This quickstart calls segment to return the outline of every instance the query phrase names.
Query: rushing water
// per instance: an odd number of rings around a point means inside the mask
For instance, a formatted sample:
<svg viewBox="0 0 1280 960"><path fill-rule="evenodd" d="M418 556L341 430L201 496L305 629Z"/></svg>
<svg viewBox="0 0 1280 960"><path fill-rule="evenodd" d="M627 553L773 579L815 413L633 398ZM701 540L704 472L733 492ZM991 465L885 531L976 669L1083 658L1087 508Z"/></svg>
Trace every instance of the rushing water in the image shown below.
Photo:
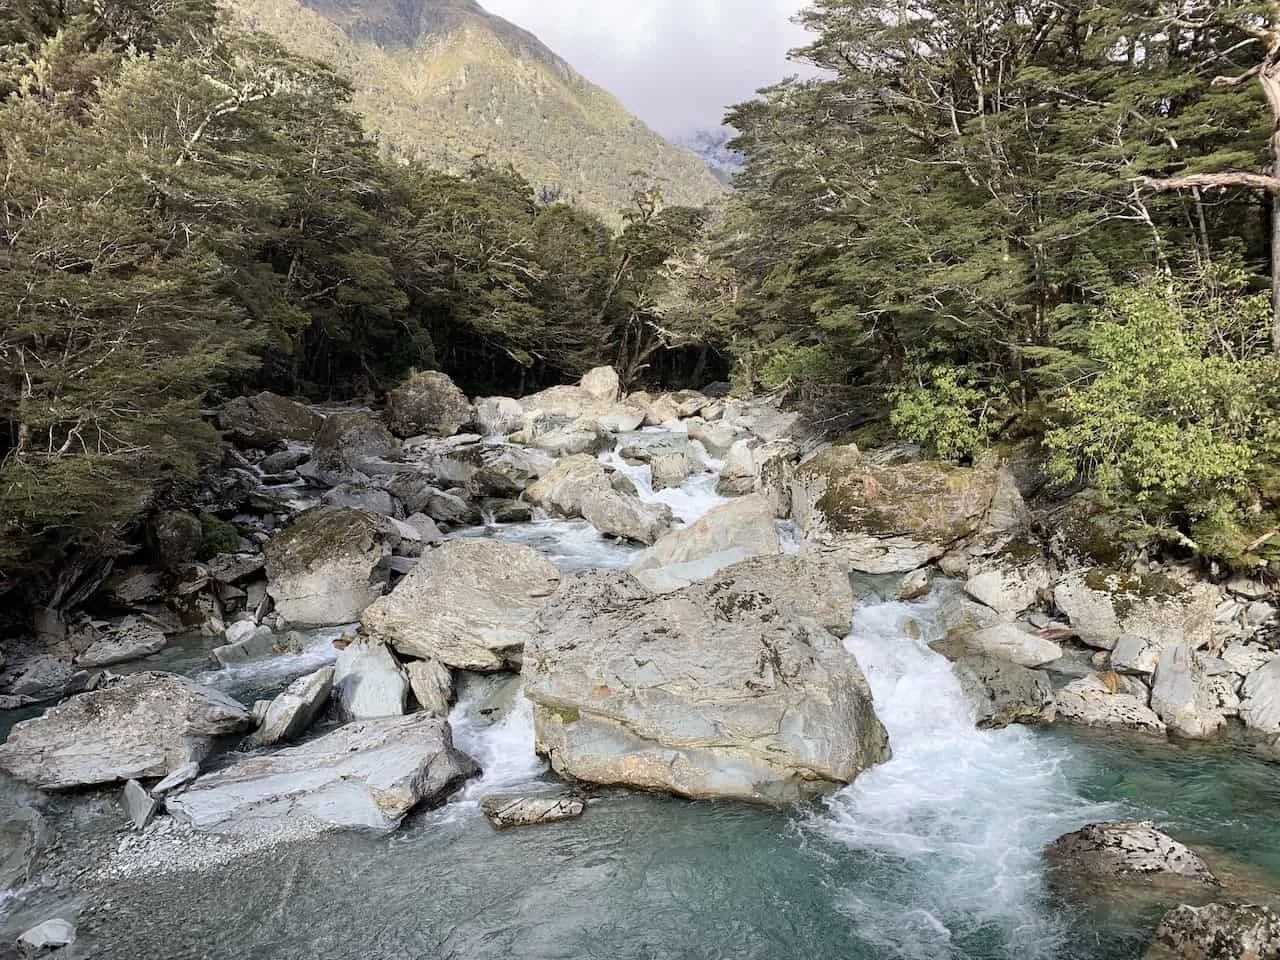
<svg viewBox="0 0 1280 960"><path fill-rule="evenodd" d="M1047 885L1040 851L1046 842L1091 820L1142 815L1234 860L1268 884L1280 875L1280 836L1273 821L1280 794L1274 766L1243 753L1085 737L1068 729L978 731L949 663L926 645L939 632L936 597L909 605L870 597L860 602L846 643L866 671L894 756L821 804L788 812L603 790L580 821L495 833L478 812L478 798L494 792L555 790L559 782L534 754L531 709L510 678L467 677L451 719L456 743L485 769L444 807L416 815L390 839L345 833L277 849L192 874L155 873L0 899L0 933L16 932L62 905L86 903L77 956L219 960L521 958L840 960L1115 960L1140 956L1159 910L1112 910L1061 901ZM636 552L573 522L544 520L468 531L532 544L569 570L627 564ZM330 657L332 632L315 635L303 655L206 674L194 649L167 662L247 700ZM643 499L666 501L686 524L718 503L712 473L694 477L679 490L653 493L647 469L604 458L631 477ZM63 801L60 825L69 836L118 835L122 823L113 802Z"/></svg>

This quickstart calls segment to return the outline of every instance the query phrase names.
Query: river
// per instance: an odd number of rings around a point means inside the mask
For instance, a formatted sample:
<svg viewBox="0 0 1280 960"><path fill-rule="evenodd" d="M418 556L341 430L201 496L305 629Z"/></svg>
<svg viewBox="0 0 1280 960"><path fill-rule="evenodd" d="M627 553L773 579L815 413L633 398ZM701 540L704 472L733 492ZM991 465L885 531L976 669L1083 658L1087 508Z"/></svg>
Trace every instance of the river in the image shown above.
<svg viewBox="0 0 1280 960"><path fill-rule="evenodd" d="M208 960L548 958L759 960L1115 960L1140 956L1160 913L1156 906L1065 903L1048 886L1039 850L1052 838L1096 819L1148 817L1186 841L1229 856L1270 883L1280 877L1280 779L1268 762L1225 747L1189 748L1086 736L1066 728L979 731L948 662L926 645L937 632L938 597L954 587L943 583L924 601L901 603L879 598L865 585L846 643L862 665L891 738L893 758L811 808L776 811L729 803L696 803L618 790L602 790L580 821L497 833L478 812L478 797L497 790L553 788L555 779L534 754L531 711L512 680L471 678L451 716L457 741L486 771L441 808L420 813L388 839L346 833L279 848L193 873L158 872L105 881L87 863L81 881L59 890L35 887L0 899L0 926L5 940L57 908L82 907L80 939L71 956ZM626 564L635 549L608 541L580 522L544 521L466 532L529 542L570 570ZM214 673L206 671L201 650L178 648L161 654L165 667L191 673L248 701L332 656L331 632L316 634L304 655ZM121 816L111 800L91 795L57 802L66 858L77 858L77 837L121 834ZM663 499L688 523L719 502L711 474L654 495L646 469L611 460L633 478L644 499Z"/></svg>

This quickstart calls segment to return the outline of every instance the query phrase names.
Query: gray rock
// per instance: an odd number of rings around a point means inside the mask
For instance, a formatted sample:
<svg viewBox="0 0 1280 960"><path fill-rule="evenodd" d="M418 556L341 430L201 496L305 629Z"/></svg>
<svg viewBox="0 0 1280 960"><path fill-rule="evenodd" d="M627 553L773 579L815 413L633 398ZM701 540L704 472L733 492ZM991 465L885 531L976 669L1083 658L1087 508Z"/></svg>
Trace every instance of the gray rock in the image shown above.
<svg viewBox="0 0 1280 960"><path fill-rule="evenodd" d="M148 522L147 539L161 565L167 568L194 561L200 552L204 537L204 531L200 520L194 515L185 511L160 511Z"/></svg>
<svg viewBox="0 0 1280 960"><path fill-rule="evenodd" d="M211 651L210 656L222 668L255 660L264 659L276 653L277 639L273 631L268 626L255 626L252 621L239 621L226 631L228 638L237 637L233 641L215 648Z"/></svg>
<svg viewBox="0 0 1280 960"><path fill-rule="evenodd" d="M485 436L507 436L521 429L523 424L524 410L519 401L512 398L499 396L477 399L475 403L475 421L480 433Z"/></svg>
<svg viewBox="0 0 1280 960"><path fill-rule="evenodd" d="M394 830L414 806L441 801L465 779L480 772L472 760L453 748L450 728L445 721L420 713L408 716L353 722L309 742L268 754L244 758L215 773L201 777L185 791L167 802L170 814L201 831L238 836L280 836L292 839L336 829Z"/></svg>
<svg viewBox="0 0 1280 960"><path fill-rule="evenodd" d="M775 555L782 551L772 511L765 499L754 495L736 499L715 508L690 526L668 533L639 555L629 568L632 575L654 592L669 592L711 575L718 570L751 557Z"/></svg>
<svg viewBox="0 0 1280 960"><path fill-rule="evenodd" d="M401 510L390 493L384 490L357 483L343 483L325 492L320 499L323 504L338 507L352 508L387 517L395 517Z"/></svg>
<svg viewBox="0 0 1280 960"><path fill-rule="evenodd" d="M1241 642L1229 643L1223 650L1221 657L1237 675L1244 677L1251 674L1267 664L1277 656L1276 652L1257 643Z"/></svg>
<svg viewBox="0 0 1280 960"><path fill-rule="evenodd" d="M735 798L781 806L849 782L863 769L888 757L888 737L875 715L868 686L854 658L814 620L790 616L762 595L751 595L746 602L714 594L702 585L657 598L619 572L590 572L571 580L543 616L542 628L526 648L524 672L525 694L534 703L536 747L561 775L587 781L665 791L692 798Z"/></svg>
<svg viewBox="0 0 1280 960"><path fill-rule="evenodd" d="M513 500L505 499L491 499L484 502L483 509L494 523L504 524L513 523L523 523L531 521L533 517L532 507L528 504Z"/></svg>
<svg viewBox="0 0 1280 960"><path fill-rule="evenodd" d="M453 698L454 687L453 674L449 667L435 660L414 660L405 667L412 692L421 709L434 716L447 717Z"/></svg>
<svg viewBox="0 0 1280 960"><path fill-rule="evenodd" d="M362 622L369 632L384 637L406 656L437 660L450 667L473 670L496 670L520 664L524 645L535 630L538 614L561 582L558 568L530 547L489 539L461 539L450 541L425 555L419 565L389 594L367 609Z"/></svg>
<svg viewBox="0 0 1280 960"><path fill-rule="evenodd" d="M814 620L835 636L842 637L850 632L854 608L854 593L848 576L838 564L818 557L807 556L774 555L753 558L722 569L710 576L692 593L728 615L736 610L757 607L761 609L773 608L790 617Z"/></svg>
<svg viewBox="0 0 1280 960"><path fill-rule="evenodd" d="M476 505L464 497L454 492L434 490L427 494L423 511L433 520L453 526L465 526L481 522L482 514Z"/></svg>
<svg viewBox="0 0 1280 960"><path fill-rule="evenodd" d="M401 385L391 391L388 398L387 417L388 426L394 435L405 438L421 435L450 437L475 420L475 410L462 392L447 375L434 371L413 374Z"/></svg>
<svg viewBox="0 0 1280 960"><path fill-rule="evenodd" d="M803 535L821 548L843 559L850 569L873 574L904 573L924 566L979 530L993 500L997 482L997 470L971 469L927 462L912 462L890 465L870 463L862 457L854 445L831 447L797 467L791 484L792 516Z"/></svg>
<svg viewBox="0 0 1280 960"><path fill-rule="evenodd" d="M735 426L723 420L715 423L710 423L699 417L690 417L686 422L689 437L701 443L713 457L723 457L727 455L741 435Z"/></svg>
<svg viewBox="0 0 1280 960"><path fill-rule="evenodd" d="M60 789L166 776L187 762L206 756L217 738L245 731L252 723L249 712L225 694L176 675L151 672L109 680L97 689L78 695L46 711L43 716L17 724L0 750L0 769L44 789Z"/></svg>
<svg viewBox="0 0 1280 960"><path fill-rule="evenodd" d="M1051 683L1044 673L989 656L965 656L955 661L955 669L963 690L975 705L975 721L977 726L984 729L1001 728L1013 723L1039 724L1052 722L1055 716L1055 694Z"/></svg>
<svg viewBox="0 0 1280 960"><path fill-rule="evenodd" d="M38 856L52 838L52 834L39 808L40 794L9 778L2 778L0 782L0 891L20 887L29 881Z"/></svg>
<svg viewBox="0 0 1280 960"><path fill-rule="evenodd" d="M932 588L932 576L928 568L922 568L903 575L898 585L896 592L896 598L901 601L908 601L917 599L927 595Z"/></svg>
<svg viewBox="0 0 1280 960"><path fill-rule="evenodd" d="M1110 662L1112 669L1120 673L1149 676L1154 672L1160 659L1162 649L1160 645L1135 634L1125 634L1119 637L1111 653Z"/></svg>
<svg viewBox="0 0 1280 960"><path fill-rule="evenodd" d="M391 454L395 447L395 441L391 435L372 413L365 411L351 411L331 414L316 434L312 458L298 468L300 474L317 483L327 486L334 486L352 479L354 474L369 469L371 462L379 461Z"/></svg>
<svg viewBox="0 0 1280 960"><path fill-rule="evenodd" d="M581 378L579 387L596 400L612 404L618 400L621 388L620 378L612 366L600 366L589 371Z"/></svg>
<svg viewBox="0 0 1280 960"><path fill-rule="evenodd" d="M155 797L163 797L178 790L192 782L199 776L200 767L198 762L192 761L181 766L157 783L151 790L151 795Z"/></svg>
<svg viewBox="0 0 1280 960"><path fill-rule="evenodd" d="M1161 655L1152 682L1150 706L1165 723L1170 731L1187 738L1200 739L1211 737L1220 731L1226 722L1226 717L1219 709L1207 686L1203 668L1193 651L1184 643L1165 648Z"/></svg>
<svg viewBox="0 0 1280 960"><path fill-rule="evenodd" d="M164 573L155 567L136 565L117 570L107 579L102 588L103 593L116 607L128 609L139 605L163 600L166 593Z"/></svg>
<svg viewBox="0 0 1280 960"><path fill-rule="evenodd" d="M63 695L77 673L77 668L67 661L52 655L39 655L21 661L12 667L7 692L17 696L34 700L49 699Z"/></svg>
<svg viewBox="0 0 1280 960"><path fill-rule="evenodd" d="M367 642L362 640L350 644L340 654L334 666L332 683L341 712L346 719L363 720L404 715L409 683L399 663L388 647L380 642Z"/></svg>
<svg viewBox="0 0 1280 960"><path fill-rule="evenodd" d="M974 629L962 627L949 631L946 640L933 646L941 652L954 657L973 654L993 657L1029 668L1045 666L1062 658L1063 650L1058 644L1020 629L1014 624L1001 622Z"/></svg>
<svg viewBox="0 0 1280 960"><path fill-rule="evenodd" d="M1229 579L1225 586L1229 593L1244 600L1253 601L1265 600L1272 595L1267 585L1257 580L1244 576L1238 575Z"/></svg>
<svg viewBox="0 0 1280 960"><path fill-rule="evenodd" d="M1087 825L1079 830L1059 837L1045 848L1044 854L1057 870L1070 877L1104 882L1117 879L1205 886L1217 886L1217 880L1201 857L1184 845L1158 830L1151 821L1117 821Z"/></svg>
<svg viewBox="0 0 1280 960"><path fill-rule="evenodd" d="M756 484L756 464L752 449L760 442L753 438L746 438L736 441L726 454L715 489L718 495L734 497L746 495L754 491Z"/></svg>
<svg viewBox="0 0 1280 960"><path fill-rule="evenodd" d="M1247 727L1269 734L1280 734L1280 655L1273 658L1246 677L1241 692L1240 715Z"/></svg>
<svg viewBox="0 0 1280 960"><path fill-rule="evenodd" d="M528 797L491 795L483 798L481 802L482 811L491 824L498 829L543 824L576 818L582 815L586 805L582 799L568 796Z"/></svg>
<svg viewBox="0 0 1280 960"><path fill-rule="evenodd" d="M651 545L670 528L673 518L670 508L663 504L645 504L632 494L620 492L614 488L610 475L595 457L582 455L564 459L525 491L525 499L555 515L569 518L581 516L603 533Z"/></svg>
<svg viewBox="0 0 1280 960"><path fill-rule="evenodd" d="M320 507L302 513L289 528L275 535L264 547L270 594L279 613L290 623L301 625L328 626L352 622L383 593L388 580L387 561L399 538L384 520L366 512L338 507Z"/></svg>
<svg viewBox="0 0 1280 960"><path fill-rule="evenodd" d="M611 431L607 429L596 419L582 417L563 427L547 430L532 430L527 426L522 433L528 444L557 458L562 458L582 454L595 454L612 449L614 443Z"/></svg>
<svg viewBox="0 0 1280 960"><path fill-rule="evenodd" d="M1087 568L1069 573L1055 586L1054 599L1057 607L1070 618L1071 624L1083 642L1102 649L1112 650L1122 635L1133 634L1144 637L1162 648L1184 642L1193 649L1207 644L1211 638L1217 592L1208 584L1198 584L1189 588L1162 574L1135 575L1102 568Z"/></svg>
<svg viewBox="0 0 1280 960"><path fill-rule="evenodd" d="M1275 911L1265 906L1228 903L1212 903L1202 906L1181 905L1166 913L1157 930L1152 944L1145 956L1145 960L1275 960L1280 957L1280 918Z"/></svg>
<svg viewBox="0 0 1280 960"><path fill-rule="evenodd" d="M217 413L217 425L235 441L246 446L268 448L282 441L289 440L306 442L312 440L325 421L323 417L301 404L268 392L264 392L255 396L235 398L222 406Z"/></svg>
<svg viewBox="0 0 1280 960"><path fill-rule="evenodd" d="M1164 735L1166 731L1165 723L1147 705L1143 698L1111 688L1097 676L1087 676L1071 682L1057 693L1055 707L1058 720L1084 726L1120 729L1149 734Z"/></svg>
<svg viewBox="0 0 1280 960"><path fill-rule="evenodd" d="M678 488L701 466L685 453L673 453L655 456L650 461L653 490L657 491Z"/></svg>
<svg viewBox="0 0 1280 960"><path fill-rule="evenodd" d="M139 659L157 653L167 645L165 633L155 626L130 617L122 621L108 631L103 637L92 644L77 660L80 666L88 668L98 668Z"/></svg>
<svg viewBox="0 0 1280 960"><path fill-rule="evenodd" d="M755 470L755 490L771 504L775 517L782 519L791 516L791 488L799 456L799 448L792 439L783 438L767 441L753 451Z"/></svg>
<svg viewBox="0 0 1280 960"><path fill-rule="evenodd" d="M1012 615L1020 613L1037 603L1040 590L1050 587L1051 579L1047 561L1037 553L1033 554L1024 545L1016 555L1002 554L973 561L970 565L965 591L970 597L1002 614Z"/></svg>
<svg viewBox="0 0 1280 960"><path fill-rule="evenodd" d="M70 922L60 918L47 920L23 933L18 939L18 944L26 950L37 953L48 951L70 946L76 942L76 927Z"/></svg>
<svg viewBox="0 0 1280 960"><path fill-rule="evenodd" d="M490 447L481 448L479 467L468 482L468 487L476 496L498 498L517 498L534 482L552 468L555 462L551 457L539 451L512 446Z"/></svg>
<svg viewBox="0 0 1280 960"><path fill-rule="evenodd" d="M294 681L269 704L257 730L247 740L247 745L253 748L271 746L283 741L295 740L303 735L328 704L334 687L335 666L327 666ZM358 698L362 705L365 698Z"/></svg>
<svg viewBox="0 0 1280 960"><path fill-rule="evenodd" d="M141 830L150 824L159 809L160 803L136 780L131 779L126 783L122 795L122 802L130 821L136 829Z"/></svg>
<svg viewBox="0 0 1280 960"><path fill-rule="evenodd" d="M286 449L267 456L259 463L259 467L265 475L280 475L292 473L311 456L311 450L309 446L291 446Z"/></svg>

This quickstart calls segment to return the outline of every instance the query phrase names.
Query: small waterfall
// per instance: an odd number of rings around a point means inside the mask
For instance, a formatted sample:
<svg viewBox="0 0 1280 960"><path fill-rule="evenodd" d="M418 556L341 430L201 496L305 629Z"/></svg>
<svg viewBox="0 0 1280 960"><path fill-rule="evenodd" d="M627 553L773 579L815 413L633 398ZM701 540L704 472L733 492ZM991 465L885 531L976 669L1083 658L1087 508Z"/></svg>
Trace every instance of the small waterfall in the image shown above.
<svg viewBox="0 0 1280 960"><path fill-rule="evenodd" d="M1118 815L1119 810L1087 802L1075 793L1064 770L1065 748L1040 740L1026 727L984 732L975 728L972 709L948 661L926 646L939 598L921 604L879 603L858 608L846 646L856 656L872 687L878 714L889 732L893 759L866 772L805 823L807 827L864 855L877 877L848 891L842 908L877 955L930 960L968 953L956 941L972 946L976 938L997 947L995 955L1023 958L1057 956L1066 931L1037 906L1042 894L1041 848L1053 838L1086 822Z"/></svg>

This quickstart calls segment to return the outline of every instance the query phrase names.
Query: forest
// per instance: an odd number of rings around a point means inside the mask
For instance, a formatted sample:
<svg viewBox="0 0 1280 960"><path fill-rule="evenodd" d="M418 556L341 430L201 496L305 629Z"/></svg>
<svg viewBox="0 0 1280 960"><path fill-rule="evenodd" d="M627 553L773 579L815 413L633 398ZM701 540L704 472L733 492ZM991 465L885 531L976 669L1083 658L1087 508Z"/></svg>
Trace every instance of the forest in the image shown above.
<svg viewBox="0 0 1280 960"><path fill-rule="evenodd" d="M520 394L613 363L629 387L730 376L740 395L780 387L839 408L864 444L906 440L945 460L969 461L991 446L1028 445L1043 457L1054 490L1094 489L1137 536L1236 567L1280 558L1280 197L1280 164L1272 137L1280 112L1280 4L1231 0L1048 2L818 0L801 16L813 39L797 56L820 69L815 79L784 81L729 113L745 163L732 195L715 210L664 205L662 186L640 172L619 230L480 157L466 177L386 158L363 133L349 82L328 66L231 27L212 0L33 1L0 5L0 591L53 574L69 552L110 553L141 513L181 496L219 447L200 410L243 391L265 389L317 399L377 399L412 369L443 368L470 394Z"/></svg>

